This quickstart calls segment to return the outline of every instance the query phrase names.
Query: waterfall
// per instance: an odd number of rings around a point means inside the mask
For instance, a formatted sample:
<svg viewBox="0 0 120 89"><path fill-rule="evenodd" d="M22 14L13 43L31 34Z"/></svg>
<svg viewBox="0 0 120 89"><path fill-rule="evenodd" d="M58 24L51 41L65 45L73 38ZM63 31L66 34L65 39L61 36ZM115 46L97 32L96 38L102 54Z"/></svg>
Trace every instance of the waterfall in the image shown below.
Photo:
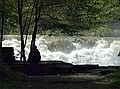
<svg viewBox="0 0 120 89"><path fill-rule="evenodd" d="M36 45L41 54L42 61L43 60L62 60L62 61L74 64L97 64L103 66L113 65L115 66L120 65L120 57L118 56L117 56L120 50L120 38L110 37L87 37L69 36L49 36L51 37L44 35L46 36L41 36L37 35L36 41ZM14 35L5 35L4 38L3 43L3 47L13 47L14 49L14 54L16 58L16 60L19 60L20 54L20 36ZM27 58L30 50L31 36L28 36L27 45L26 43L25 52Z"/></svg>

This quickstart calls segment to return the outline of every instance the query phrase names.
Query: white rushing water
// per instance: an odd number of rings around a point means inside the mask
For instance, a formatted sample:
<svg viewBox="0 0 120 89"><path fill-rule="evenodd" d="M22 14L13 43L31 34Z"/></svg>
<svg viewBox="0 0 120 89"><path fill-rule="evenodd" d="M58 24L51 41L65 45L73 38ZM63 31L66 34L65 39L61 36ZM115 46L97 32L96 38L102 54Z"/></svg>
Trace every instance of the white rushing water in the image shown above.
<svg viewBox="0 0 120 89"><path fill-rule="evenodd" d="M120 50L120 38L108 37L100 38L102 37L78 37L60 36L61 37L57 36L37 36L36 43L37 46L39 51L41 52L42 60L62 60L62 61L74 64L97 64L105 66L112 65L120 65L120 57L118 56L117 56ZM19 36L11 35L5 35L4 38L3 43L3 47L14 47L14 51L16 59L19 60L20 54L19 56L20 48L20 38ZM29 52L30 48L30 44L31 38L29 35L27 43L25 50L26 52L26 57L28 57Z"/></svg>

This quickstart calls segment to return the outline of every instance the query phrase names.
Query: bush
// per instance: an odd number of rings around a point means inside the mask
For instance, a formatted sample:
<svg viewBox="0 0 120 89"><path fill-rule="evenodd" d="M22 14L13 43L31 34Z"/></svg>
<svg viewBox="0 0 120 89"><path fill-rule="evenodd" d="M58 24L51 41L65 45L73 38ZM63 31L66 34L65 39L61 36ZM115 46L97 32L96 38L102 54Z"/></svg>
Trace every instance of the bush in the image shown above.
<svg viewBox="0 0 120 89"><path fill-rule="evenodd" d="M15 72L8 70L6 71L1 71L0 76L2 76L0 83L0 89L17 89L17 86L18 88L20 84L24 84L25 81L27 81L27 76L24 74L20 74L22 73Z"/></svg>
<svg viewBox="0 0 120 89"><path fill-rule="evenodd" d="M3 64L1 60L0 63L0 89L18 89L15 87L19 87L19 85L24 83L27 79L27 76L24 74L16 72L10 70L9 67L8 67L4 65Z"/></svg>

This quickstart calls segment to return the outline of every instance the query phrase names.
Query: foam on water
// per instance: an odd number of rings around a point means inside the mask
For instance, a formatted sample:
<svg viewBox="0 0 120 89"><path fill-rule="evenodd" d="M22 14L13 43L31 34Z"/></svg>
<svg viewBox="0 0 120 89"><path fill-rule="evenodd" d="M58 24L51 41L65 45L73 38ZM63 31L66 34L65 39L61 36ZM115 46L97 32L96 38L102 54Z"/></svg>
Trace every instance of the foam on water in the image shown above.
<svg viewBox="0 0 120 89"><path fill-rule="evenodd" d="M90 38L84 37L84 39L79 37L58 37L50 36L52 37L44 36L37 36L36 43L37 46L40 52L41 52L42 60L61 60L65 62L76 64L97 64L106 66L111 65L120 65L120 57L118 56L117 56L120 50L120 39L118 38L110 39L112 38ZM20 40L19 36L16 36L10 35L8 36L4 36L3 47L14 47L14 51L16 59L19 60L20 55ZM29 36L25 49L26 53L26 56L27 58L30 50L30 43L31 39Z"/></svg>

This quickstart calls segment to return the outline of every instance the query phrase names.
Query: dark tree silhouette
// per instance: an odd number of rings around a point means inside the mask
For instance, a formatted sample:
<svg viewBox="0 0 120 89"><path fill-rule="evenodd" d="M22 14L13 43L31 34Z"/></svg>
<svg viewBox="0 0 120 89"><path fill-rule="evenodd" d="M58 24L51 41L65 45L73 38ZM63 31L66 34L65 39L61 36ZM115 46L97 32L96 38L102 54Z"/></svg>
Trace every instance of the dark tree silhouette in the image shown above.
<svg viewBox="0 0 120 89"><path fill-rule="evenodd" d="M22 20L22 7L23 1L22 0L18 0L18 9L19 23L19 27L21 39L21 62L23 57L23 61L25 62L26 61L25 52L24 48L25 48L23 34L23 29L22 25L23 27Z"/></svg>
<svg viewBox="0 0 120 89"><path fill-rule="evenodd" d="M2 0L2 8L0 12L1 12L0 17L0 57L1 59L2 53L2 43L3 35L4 23L4 0ZM0 60L0 61L1 61L2 60Z"/></svg>
<svg viewBox="0 0 120 89"><path fill-rule="evenodd" d="M40 16L41 8L42 10L42 4L43 6L42 0L38 1L40 0L35 0L35 17L34 30L32 35L31 48L32 48L34 44L35 46L35 42L37 30ZM31 50L31 49L30 48L30 50Z"/></svg>

